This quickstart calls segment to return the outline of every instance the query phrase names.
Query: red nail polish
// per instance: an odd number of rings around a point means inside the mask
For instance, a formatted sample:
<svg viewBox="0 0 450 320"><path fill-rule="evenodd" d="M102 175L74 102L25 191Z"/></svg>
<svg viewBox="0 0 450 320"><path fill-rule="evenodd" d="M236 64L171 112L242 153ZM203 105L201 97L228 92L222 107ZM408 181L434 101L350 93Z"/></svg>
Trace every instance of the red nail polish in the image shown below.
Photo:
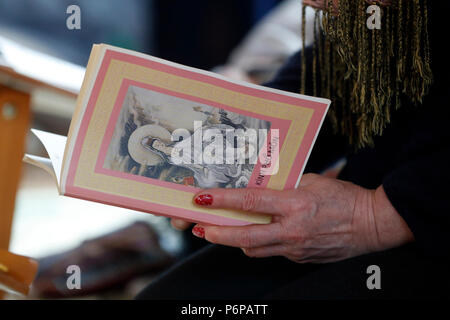
<svg viewBox="0 0 450 320"><path fill-rule="evenodd" d="M205 234L205 232L204 228L197 226L195 226L192 230L193 234L198 237L200 238L204 238Z"/></svg>
<svg viewBox="0 0 450 320"><path fill-rule="evenodd" d="M208 194L201 194L203 195L198 195L194 200L196 204L203 206L211 205L213 201L213 199L212 195Z"/></svg>

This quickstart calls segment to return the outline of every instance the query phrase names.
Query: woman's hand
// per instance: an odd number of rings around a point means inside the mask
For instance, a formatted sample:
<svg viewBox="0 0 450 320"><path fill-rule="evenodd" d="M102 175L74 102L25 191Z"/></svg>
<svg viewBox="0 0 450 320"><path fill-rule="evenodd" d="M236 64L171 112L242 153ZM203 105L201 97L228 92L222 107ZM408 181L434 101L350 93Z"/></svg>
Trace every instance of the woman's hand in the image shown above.
<svg viewBox="0 0 450 320"><path fill-rule="evenodd" d="M392 206L386 196L382 187L375 190L368 190L351 183L312 174L303 175L300 186L297 190L279 191L263 189L213 189L205 190L196 196L195 202L200 205L206 205L212 208L225 208L271 214L273 218L271 224L233 227L197 225L193 228L193 233L213 243L242 248L245 254L251 257L283 256L295 262L304 263L308 262L323 263L341 260L367 253L399 246L413 240L413 235L404 221Z"/></svg>
<svg viewBox="0 0 450 320"><path fill-rule="evenodd" d="M172 217L171 222L172 227L178 230L183 231L189 228L193 223L180 219L173 218Z"/></svg>

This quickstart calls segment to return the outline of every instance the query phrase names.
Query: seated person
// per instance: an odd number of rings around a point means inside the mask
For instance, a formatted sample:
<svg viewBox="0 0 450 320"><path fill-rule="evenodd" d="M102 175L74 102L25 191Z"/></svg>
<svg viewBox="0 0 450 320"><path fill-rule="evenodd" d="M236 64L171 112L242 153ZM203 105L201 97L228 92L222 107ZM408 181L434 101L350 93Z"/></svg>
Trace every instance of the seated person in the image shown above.
<svg viewBox="0 0 450 320"><path fill-rule="evenodd" d="M172 268L146 288L137 298L144 299L238 299L242 298L305 299L344 298L448 298L448 275L450 208L447 198L450 156L450 137L445 116L450 98L448 87L449 63L446 52L438 47L442 38L442 25L450 5L445 1L405 0L377 1L354 0L322 1L307 0L303 2L323 9L323 15L316 14L315 45L294 55L268 86L289 91L329 97L333 103L308 164L307 172L321 172L338 159L345 157L347 162L336 178L311 173L304 175L298 189L285 191L253 189L206 189L195 196L197 205L219 208L241 209L251 212L264 212L274 216L271 224L236 227L197 225L192 230L194 235L213 243ZM366 271L370 265L378 265L382 273L381 290L369 290L366 281L369 276ZM366 8L376 3L382 11L381 29L370 28ZM172 223L180 228L190 225L177 220Z"/></svg>

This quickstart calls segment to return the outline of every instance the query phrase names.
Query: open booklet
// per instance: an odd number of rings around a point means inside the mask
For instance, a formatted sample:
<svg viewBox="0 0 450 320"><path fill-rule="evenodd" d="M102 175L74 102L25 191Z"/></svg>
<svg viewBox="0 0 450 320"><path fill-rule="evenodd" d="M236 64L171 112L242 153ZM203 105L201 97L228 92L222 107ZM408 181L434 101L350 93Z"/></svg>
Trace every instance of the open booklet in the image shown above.
<svg viewBox="0 0 450 320"><path fill-rule="evenodd" d="M48 151L49 159L25 154L24 161L43 168L55 177L60 194L170 217L176 217L190 221L222 225L241 225L271 222L271 216L231 210L202 208L195 206L192 200L195 193L205 188L268 188L280 190L296 188L330 103L327 99L304 96L242 82L233 81L216 74L188 67L136 52L101 44L93 47L67 138L38 130L32 130Z"/></svg>

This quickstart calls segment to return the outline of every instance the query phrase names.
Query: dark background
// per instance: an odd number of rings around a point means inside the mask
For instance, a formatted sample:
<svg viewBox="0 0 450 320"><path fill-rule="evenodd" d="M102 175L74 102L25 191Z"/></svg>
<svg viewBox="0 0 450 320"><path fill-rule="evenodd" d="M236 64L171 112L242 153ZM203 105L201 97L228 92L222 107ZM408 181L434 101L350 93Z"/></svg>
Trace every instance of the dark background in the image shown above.
<svg viewBox="0 0 450 320"><path fill-rule="evenodd" d="M281 0L102 0L0 0L0 34L39 50L81 65L86 65L92 44L97 43L106 43L147 53L166 59L202 69L208 69L225 62L229 53L239 42L250 28L274 6ZM73 3L81 7L81 30L67 30L65 21L69 16L66 12L67 7Z"/></svg>

